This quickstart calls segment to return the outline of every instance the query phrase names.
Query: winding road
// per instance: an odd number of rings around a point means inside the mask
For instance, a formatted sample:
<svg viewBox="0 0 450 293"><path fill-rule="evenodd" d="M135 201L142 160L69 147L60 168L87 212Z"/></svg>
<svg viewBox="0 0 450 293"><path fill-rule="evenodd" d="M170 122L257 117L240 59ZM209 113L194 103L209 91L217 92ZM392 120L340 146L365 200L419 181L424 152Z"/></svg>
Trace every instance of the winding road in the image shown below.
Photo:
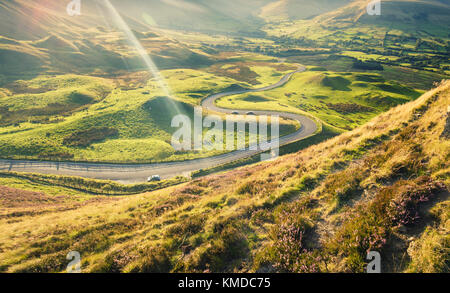
<svg viewBox="0 0 450 293"><path fill-rule="evenodd" d="M248 150L239 150L216 156L179 162L158 163L150 164L117 164L95 163L67 162L37 161L15 160L0 160L0 171L8 171L27 172L85 177L89 178L113 180L125 184L145 182L149 176L156 174L160 175L164 179L170 178L179 175L186 175L194 171L202 169L206 169L252 156L262 151ZM305 116L291 113L272 111L251 111L257 115L277 115L284 118L298 121L301 126L297 131L288 135L279 138L280 146L294 142L310 136L315 133L318 127L315 121ZM269 86L257 89L253 89L225 92L212 95L204 99L201 104L204 109L210 111L228 114L235 112L242 114L252 110L234 110L221 108L215 105L216 100L223 97L253 92L258 92L270 90L281 86L285 84L289 81L293 74L305 71L303 66L297 70L286 75L278 82Z"/></svg>

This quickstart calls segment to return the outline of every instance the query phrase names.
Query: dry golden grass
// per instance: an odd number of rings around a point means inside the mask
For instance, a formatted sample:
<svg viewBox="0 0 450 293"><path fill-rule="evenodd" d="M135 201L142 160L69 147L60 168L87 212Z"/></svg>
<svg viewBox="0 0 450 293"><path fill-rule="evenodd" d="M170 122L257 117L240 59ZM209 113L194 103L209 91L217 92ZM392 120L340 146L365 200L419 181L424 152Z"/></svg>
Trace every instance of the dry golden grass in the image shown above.
<svg viewBox="0 0 450 293"><path fill-rule="evenodd" d="M273 162L261 163L191 181L182 185L153 192L110 200L88 201L74 209L65 210L57 209L37 214L26 214L12 218L0 218L0 270L8 272L64 271L67 263L65 255L74 249L81 253L83 271L125 272L186 271L361 271L360 254L335 245L335 235L345 235L343 228L361 224L354 219L366 219L370 214L361 213L365 208L374 207L381 199L391 201L405 194L402 188L389 188L399 182L412 187L419 186L423 176L437 188L431 192L426 215L440 203L440 217L427 217L407 229L407 233L398 232L398 228L385 223L381 226L360 226L365 229L373 228L379 232L382 227L388 241L380 248L389 255L411 254L398 264L388 263L388 271L440 271L449 269L441 264L448 260L448 249L436 254L430 242L445 248L448 241L448 221L440 219L448 212L448 204L450 140L440 137L445 128L450 96L450 82L446 81L415 101L395 108L375 118L364 126L294 154L284 156ZM279 245L287 224L302 232L306 236L294 243L306 249L304 254L295 255ZM287 254L297 260L298 264L279 264L278 256ZM402 238L411 238L414 245L393 249L396 238L401 243L410 243ZM427 260L426 268L417 266L424 254ZM381 208L380 216L387 211ZM342 252L335 255L333 249ZM285 222L287 217L294 222Z"/></svg>

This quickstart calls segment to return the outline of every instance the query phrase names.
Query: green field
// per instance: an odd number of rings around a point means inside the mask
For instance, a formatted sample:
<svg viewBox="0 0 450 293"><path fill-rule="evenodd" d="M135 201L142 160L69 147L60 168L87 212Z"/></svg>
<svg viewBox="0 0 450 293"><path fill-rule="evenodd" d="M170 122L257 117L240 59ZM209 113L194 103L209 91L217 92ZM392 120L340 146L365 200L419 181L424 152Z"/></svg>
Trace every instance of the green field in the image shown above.
<svg viewBox="0 0 450 293"><path fill-rule="evenodd" d="M347 130L351 129L366 122L378 114L396 105L404 103L421 95L421 91L403 85L394 81L387 81L378 73L337 72L323 71L316 67L311 67L309 71L295 74L289 83L282 87L262 93L252 93L222 98L218 103L221 107L230 108L273 110L300 113L309 113L319 118L325 122L335 127Z"/></svg>
<svg viewBox="0 0 450 293"><path fill-rule="evenodd" d="M382 272L448 272L448 210L449 162L445 160L449 155L448 125L441 111L448 105L449 82L415 100L380 115L371 123L272 162L264 162L223 173L196 179L180 185L138 195L117 197L83 194L87 190L102 192L137 188L101 181L59 176L41 176L34 174L0 174L0 183L15 187L1 186L0 235L0 272L64 272L67 265L66 253L75 250L83 254L82 271L110 273L127 272L216 272L365 273L367 249L378 249L386 258ZM60 195L82 186L84 191L74 195ZM288 231L299 231L304 238L298 238Z"/></svg>
<svg viewBox="0 0 450 293"><path fill-rule="evenodd" d="M176 152L170 144L172 135L176 129L171 127L171 120L179 112L193 118L193 107L199 105L202 99L213 93L224 91L233 86L250 87L269 85L279 80L283 74L297 67L290 65L250 62L249 66L240 60L238 67L233 63L217 68L207 68L203 70L177 69L162 71L174 98L165 97L157 82L151 79L143 81L138 78L139 74L121 80L73 75L51 76L41 76L28 81L17 81L7 85L0 100L0 112L2 116L0 132L0 152L2 158L27 159L42 159L105 162L154 162L184 160L220 154L224 151ZM291 133L301 127L292 121L281 120L280 135ZM242 76L233 69L243 68L252 73L253 78L247 82L239 80ZM127 81L127 89L122 86ZM210 73L216 71L218 75Z"/></svg>
<svg viewBox="0 0 450 293"><path fill-rule="evenodd" d="M169 143L174 130L170 126L171 117L179 111L192 117L193 107L208 95L234 88L258 88L277 82L283 75L298 68L300 64L307 65L310 71L297 74L284 86L267 92L223 98L218 104L227 108L276 110L312 115L328 125L343 130L353 129L392 107L414 99L436 82L449 76L448 54L450 45L445 29L448 25L443 16L449 7L430 1L426 3L389 1L385 4L390 8L377 20L360 13L365 11L365 1L344 1L322 0L316 5L303 1L251 1L242 6L242 13L231 21L201 1L216 21L215 27L198 12L199 28L182 30L177 26L165 25L154 27L160 21L164 23L175 15L155 16L116 4L130 16L142 21L140 25L132 24L130 28L160 71L173 95L169 99L147 69L142 59L120 31L100 25L84 24L73 18L72 34L68 34L58 21L62 16L54 11L42 24L52 27L52 35L34 26L14 35L10 29L18 11L30 8L26 1L6 4L5 25L0 37L0 158L117 162L157 162L182 160L217 155L219 151L175 152ZM293 131L300 126L284 120L282 135ZM175 17L189 29L184 13ZM403 11L398 18L391 16L400 6ZM149 7L165 8L165 4L150 3ZM234 5L230 2L223 6L227 12ZM226 34L223 32L237 27L242 29ZM92 11L88 4L85 11Z"/></svg>

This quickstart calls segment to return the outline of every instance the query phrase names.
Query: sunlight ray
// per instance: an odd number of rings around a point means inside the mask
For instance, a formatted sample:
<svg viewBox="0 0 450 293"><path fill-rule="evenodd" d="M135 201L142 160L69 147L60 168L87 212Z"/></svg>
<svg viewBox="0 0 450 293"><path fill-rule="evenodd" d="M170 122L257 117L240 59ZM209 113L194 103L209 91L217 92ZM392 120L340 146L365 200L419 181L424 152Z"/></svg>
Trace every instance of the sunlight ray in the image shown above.
<svg viewBox="0 0 450 293"><path fill-rule="evenodd" d="M109 0L103 0L103 2L113 17L113 20L120 30L123 32L130 43L135 49L144 62L149 71L153 76L157 82L163 92L165 96L169 97L168 101L170 101L177 113L181 113L180 109L174 101L172 101L173 97L170 88L161 74L159 70L141 43L124 20L120 15L116 9Z"/></svg>

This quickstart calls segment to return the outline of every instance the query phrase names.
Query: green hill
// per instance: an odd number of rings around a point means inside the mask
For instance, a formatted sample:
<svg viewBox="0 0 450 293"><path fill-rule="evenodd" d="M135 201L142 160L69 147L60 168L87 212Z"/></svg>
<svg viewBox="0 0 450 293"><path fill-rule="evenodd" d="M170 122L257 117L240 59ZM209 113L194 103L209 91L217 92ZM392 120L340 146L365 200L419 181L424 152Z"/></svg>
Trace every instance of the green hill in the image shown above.
<svg viewBox="0 0 450 293"><path fill-rule="evenodd" d="M440 0L383 0L381 16L368 16L365 9L369 0L128 0L110 0L144 49L143 53L118 26L117 15L107 10L101 1L82 1L82 16L69 17L66 12L67 0L13 0L0 2L0 158L113 163L148 163L184 160L219 155L221 151L177 152L170 146L173 129L169 124L176 112L190 116L203 98L214 93L245 88L262 88L275 83L302 64L308 69L294 74L286 84L271 90L224 97L217 104L234 109L275 110L304 114L322 121L321 133L280 150L291 153L272 161L249 165L254 157L194 173L198 176L229 168L233 170L194 179L182 178L132 185L67 176L0 172L0 272L65 272L69 250L81 252L83 272L365 272L367 251L381 252L383 272L449 272L450 120L449 116L450 82L435 83L450 76L449 1ZM150 56L171 92L165 91L141 55ZM281 120L281 135L295 130L294 122Z"/></svg>
<svg viewBox="0 0 450 293"><path fill-rule="evenodd" d="M126 2L113 0L111 1L132 28L141 31L146 31L153 27L222 33L256 33L264 21L257 16L257 12L266 4L271 2L271 0L258 1L254 0L244 2L235 0L225 2L216 0L187 1L131 0ZM16 0L14 1L3 1L0 5L0 13L2 25L0 29L0 35L21 39L27 39L34 40L46 37L50 31L59 34L64 37L79 36L86 31L100 26L104 27L110 16L102 1L85 1L82 5L82 16L71 17L66 14L66 6L69 2L40 0L32 1Z"/></svg>
<svg viewBox="0 0 450 293"><path fill-rule="evenodd" d="M370 1L364 0L354 0L344 6L331 11L317 16L309 20L305 20L297 22L287 22L277 27L273 32L278 34L283 33L297 37L302 36L314 39L333 34L341 30L345 30L362 33L372 27L371 31L375 36L382 35L387 31L396 31L417 36L423 36L448 37L448 30L450 27L450 21L448 17L450 10L450 5L447 1L425 0L421 1L411 0L392 0L382 1L381 8L382 10L381 15L372 16L367 13L367 6ZM375 30L379 30L377 34Z"/></svg>
<svg viewBox="0 0 450 293"><path fill-rule="evenodd" d="M182 185L140 195L111 198L91 195L70 188L77 180L49 178L36 181L36 176L0 176L1 187L0 198L2 209L0 216L0 270L7 272L59 272L65 270L67 252L75 250L81 252L83 272L364 272L367 251L378 251L382 255L382 272L449 272L449 226L450 150L448 114L450 86L448 81L418 99L382 114L363 126L292 155L284 156L273 162L262 163L191 181ZM48 187L47 180L66 187ZM91 186L106 186L98 181Z"/></svg>
<svg viewBox="0 0 450 293"><path fill-rule="evenodd" d="M262 8L259 16L269 22L283 21L290 20L307 19L327 12L332 11L349 3L352 0L318 0L314 1L302 0L279 0L277 1L273 1Z"/></svg>

